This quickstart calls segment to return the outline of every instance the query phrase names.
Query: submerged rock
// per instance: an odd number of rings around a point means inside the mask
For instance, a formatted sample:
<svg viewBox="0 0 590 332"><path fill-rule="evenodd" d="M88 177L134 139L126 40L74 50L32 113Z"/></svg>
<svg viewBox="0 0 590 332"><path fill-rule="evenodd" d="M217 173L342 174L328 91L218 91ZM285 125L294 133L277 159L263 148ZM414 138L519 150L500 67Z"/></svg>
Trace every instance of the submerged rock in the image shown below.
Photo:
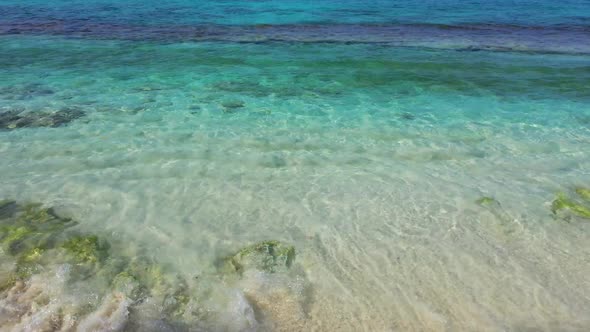
<svg viewBox="0 0 590 332"><path fill-rule="evenodd" d="M578 187L575 190L575 191L581 198L585 200L590 201L590 188Z"/></svg>
<svg viewBox="0 0 590 332"><path fill-rule="evenodd" d="M171 317L176 317L180 316L184 313L189 302L190 298L187 285L185 281L181 279L177 279L177 281L171 291L166 294L162 303L163 311L166 314Z"/></svg>
<svg viewBox="0 0 590 332"><path fill-rule="evenodd" d="M23 112L19 110L11 110L0 113L0 129L10 130L20 128L51 127L58 127L64 125L85 115L84 112L76 108L65 108L59 111L51 112L42 111L36 112Z"/></svg>
<svg viewBox="0 0 590 332"><path fill-rule="evenodd" d="M499 202L495 199L492 197L485 196L476 200L475 202L479 205L485 206L493 204L495 205L499 205Z"/></svg>
<svg viewBox="0 0 590 332"><path fill-rule="evenodd" d="M140 302L147 298L151 298L153 303L157 303L162 314L168 317L178 317L183 315L189 302L191 301L191 293L186 280L173 273L166 273L163 266L150 261L144 258L134 258L125 266L123 271L114 277L111 287L116 290L124 292L127 296L135 301Z"/></svg>
<svg viewBox="0 0 590 332"><path fill-rule="evenodd" d="M281 268L288 268L292 265L296 255L295 248L292 246L284 244L278 241L271 240L257 243L246 247L240 250L236 253L224 259L224 267L240 273L247 269L252 268L269 272L274 272Z"/></svg>
<svg viewBox="0 0 590 332"><path fill-rule="evenodd" d="M242 95L248 95L256 97L263 97L269 95L272 91L256 82L248 81L222 81L212 84L210 87L212 90L224 92L238 93Z"/></svg>
<svg viewBox="0 0 590 332"><path fill-rule="evenodd" d="M0 270L0 311L4 310L3 303L12 303L12 298L27 310L15 312L12 318L15 324L28 324L29 316L52 310L51 305L57 305L56 312L68 309L61 306L64 300L68 301L73 294L45 295L55 301L38 303L36 298L18 295L31 289L28 285L49 276L67 282L76 295L83 297L74 304L76 321L61 315L58 320L66 320L68 328L80 330L95 329L123 330L130 318L130 310L133 306L143 302L154 303L157 310L154 314L156 318L179 319L187 310L187 306L192 300L190 287L185 280L173 274L165 274L162 266L149 260L119 255L110 255L111 243L104 241L96 235L70 232L68 228L78 223L56 213L53 208L45 208L40 203L20 204L11 200L2 200L0 204L0 243L2 247L0 261L8 269ZM42 284L37 283L35 292L44 294L46 290ZM10 327L12 323L8 325L0 319L0 330ZM93 301L95 295L104 298L102 303ZM104 288L95 288L102 284Z"/></svg>
<svg viewBox="0 0 590 332"><path fill-rule="evenodd" d="M4 201L4 203L0 203L0 242L5 252L11 255L17 256L30 250L36 249L40 250L52 248L58 241L59 236L65 229L78 224L69 218L61 217L51 208L45 208L40 204L35 203L20 205L13 201Z"/></svg>
<svg viewBox="0 0 590 332"><path fill-rule="evenodd" d="M243 101L237 100L230 100L226 101L223 101L221 104L222 108L223 106L223 111L227 113L232 112L240 108L242 108L246 105L245 104Z"/></svg>
<svg viewBox="0 0 590 332"><path fill-rule="evenodd" d="M34 262L38 261L41 257L45 250L41 248L31 248L31 249L21 255L20 259L24 262Z"/></svg>
<svg viewBox="0 0 590 332"><path fill-rule="evenodd" d="M488 211L499 221L501 226L500 230L505 234L509 234L516 231L514 222L514 218L506 211L499 201L492 197L487 196L483 196L476 200L475 203L484 209Z"/></svg>
<svg viewBox="0 0 590 332"><path fill-rule="evenodd" d="M404 112L399 115L401 119L405 120L409 120L409 121L417 119L415 118L417 117L413 114L408 112Z"/></svg>
<svg viewBox="0 0 590 332"><path fill-rule="evenodd" d="M99 243L98 237L93 235L88 236L76 236L67 240L62 246L67 251L70 256L80 263L94 263L102 261L108 254L108 245Z"/></svg>
<svg viewBox="0 0 590 332"><path fill-rule="evenodd" d="M140 327L143 321L161 322L163 328L186 327L206 321L214 327L219 325L221 316L216 315L218 299L212 297L212 285L218 285L221 290L242 288L240 301L228 304L236 307L238 317L246 308L250 310L242 325L252 329L262 325L272 330L302 330L305 319L304 277L297 268L291 268L295 258L295 247L278 241L263 241L243 248L224 259L227 275L212 274L211 278L187 279L148 257L142 255L124 256L120 242L115 239L108 242L102 237L68 229L77 223L40 204L22 204L12 201L0 201L0 242L6 254L0 256L0 263L9 268L0 271L0 312L8 308L19 309L11 313L11 322L0 321L0 330L21 328L34 321L42 325L54 322L57 330L127 330L131 327ZM214 307L204 307L204 303L211 300ZM290 268L289 273L275 273ZM51 311L55 316L47 316Z"/></svg>
<svg viewBox="0 0 590 332"><path fill-rule="evenodd" d="M590 219L590 207L581 204L574 200L570 198L564 193L559 193L556 198L552 203L551 207L551 211L556 215L561 212L568 211L575 215L586 219Z"/></svg>
<svg viewBox="0 0 590 332"><path fill-rule="evenodd" d="M15 213L18 206L15 201L9 200L0 200L0 219L4 218L8 218L12 216Z"/></svg>
<svg viewBox="0 0 590 332"><path fill-rule="evenodd" d="M5 252L14 255L18 253L20 244L26 239L34 235L34 231L32 228L25 226L3 226L0 230L0 236L2 239L2 246Z"/></svg>

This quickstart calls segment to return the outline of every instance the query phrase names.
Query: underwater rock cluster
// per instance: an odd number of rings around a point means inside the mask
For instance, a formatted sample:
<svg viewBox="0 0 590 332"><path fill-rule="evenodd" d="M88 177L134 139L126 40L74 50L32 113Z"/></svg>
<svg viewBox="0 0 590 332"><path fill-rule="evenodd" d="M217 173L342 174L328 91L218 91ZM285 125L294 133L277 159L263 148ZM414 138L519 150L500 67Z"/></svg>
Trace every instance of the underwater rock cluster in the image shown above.
<svg viewBox="0 0 590 332"><path fill-rule="evenodd" d="M305 283L300 275L293 279L290 272L295 260L295 247L276 241L264 241L247 246L220 260L222 264L217 274L189 280L175 273L166 266L144 256L126 256L117 249L123 246L115 241L106 241L104 236L83 233L78 230L79 223L58 213L53 209L35 203L21 204L11 200L2 200L0 204L0 314L0 330L19 330L25 326L32 326L43 331L82 330L158 330L185 330L189 327L208 329L223 327L223 313L212 313L208 307L218 308L220 304L211 305L209 298L218 296L211 295L211 283L221 290L218 295L229 297L227 305L233 318L244 313L231 311L234 302L251 311L251 316L235 320L243 322L237 327L240 331L249 326L268 327L279 331L284 324L302 326L305 319L301 288ZM228 293L228 287L238 293ZM300 285L298 289L293 289L293 285Z"/></svg>
<svg viewBox="0 0 590 332"><path fill-rule="evenodd" d="M0 130L10 130L20 128L49 127L57 127L62 126L85 115L83 111L77 108L65 108L54 112L41 111L35 112L15 110L11 110L0 112Z"/></svg>

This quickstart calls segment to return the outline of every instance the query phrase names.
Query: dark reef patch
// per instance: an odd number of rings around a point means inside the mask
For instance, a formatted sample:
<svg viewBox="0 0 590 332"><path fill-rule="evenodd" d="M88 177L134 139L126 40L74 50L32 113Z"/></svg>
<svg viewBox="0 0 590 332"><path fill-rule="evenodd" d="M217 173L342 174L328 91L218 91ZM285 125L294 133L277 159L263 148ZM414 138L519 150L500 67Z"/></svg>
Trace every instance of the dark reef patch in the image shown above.
<svg viewBox="0 0 590 332"><path fill-rule="evenodd" d="M29 83L31 84L17 85L9 86L0 88L0 95L3 99L12 100L29 100L35 98L35 97L51 95L55 93L52 89L46 87L42 84L38 83Z"/></svg>
<svg viewBox="0 0 590 332"><path fill-rule="evenodd" d="M27 111L23 111L16 109L0 112L0 130L10 130L20 128L52 127L53 128L63 126L85 115L85 112L75 107L66 107L54 112L41 111L35 112Z"/></svg>

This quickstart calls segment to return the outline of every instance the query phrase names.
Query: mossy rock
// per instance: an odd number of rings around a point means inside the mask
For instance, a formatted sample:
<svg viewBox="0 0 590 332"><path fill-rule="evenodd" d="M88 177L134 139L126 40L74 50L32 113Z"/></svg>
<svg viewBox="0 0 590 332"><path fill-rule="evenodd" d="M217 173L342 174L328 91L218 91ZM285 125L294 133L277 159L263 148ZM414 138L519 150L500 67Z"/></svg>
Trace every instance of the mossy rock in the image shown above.
<svg viewBox="0 0 590 332"><path fill-rule="evenodd" d="M483 206L488 206L493 204L498 205L499 205L499 203L495 198L487 196L483 196L475 201L476 204Z"/></svg>
<svg viewBox="0 0 590 332"><path fill-rule="evenodd" d="M578 187L575 190L575 191L578 195L578 196L587 201L590 201L590 188Z"/></svg>
<svg viewBox="0 0 590 332"><path fill-rule="evenodd" d="M5 251L11 255L16 255L33 248L48 249L54 247L58 240L62 235L63 230L78 223L68 218L63 218L56 214L52 208L43 208L41 204L35 203L20 205L13 201L4 201L0 207L0 213L2 217L0 221L0 241Z"/></svg>
<svg viewBox="0 0 590 332"><path fill-rule="evenodd" d="M36 247L28 250L23 253L18 257L18 261L27 263L34 262L38 262L41 258L45 251L45 249Z"/></svg>
<svg viewBox="0 0 590 332"><path fill-rule="evenodd" d="M43 208L41 203L29 203L21 207L16 222L25 224L34 225L34 227L47 231L60 230L77 224L78 223L69 218L65 218L58 215L53 208Z"/></svg>
<svg viewBox="0 0 590 332"><path fill-rule="evenodd" d="M551 209L554 214L558 214L561 211L565 210L569 211L575 215L586 219L590 219L590 208L577 202L574 200L567 197L564 193L560 193L552 203Z"/></svg>
<svg viewBox="0 0 590 332"><path fill-rule="evenodd" d="M13 217L16 212L18 208L18 205L15 201L11 200L0 200L0 219L5 219Z"/></svg>
<svg viewBox="0 0 590 332"><path fill-rule="evenodd" d="M98 237L93 235L88 236L76 236L69 239L61 245L73 259L79 263L95 263L103 261L108 255L108 244L100 243Z"/></svg>
<svg viewBox="0 0 590 332"><path fill-rule="evenodd" d="M35 229L30 227L24 226L20 226L17 225L13 226L6 226L0 227L0 235L2 246L5 252L14 255L20 252L23 248L23 244L25 240L35 235Z"/></svg>
<svg viewBox="0 0 590 332"><path fill-rule="evenodd" d="M140 259L135 259L127 266L126 273L134 276L141 284L151 289L165 288L166 280L163 267L162 266L149 261Z"/></svg>
<svg viewBox="0 0 590 332"><path fill-rule="evenodd" d="M189 289L185 281L179 278L175 282L169 293L164 297L162 304L163 312L167 315L173 317L177 317L182 315L185 311L187 306L190 301Z"/></svg>
<svg viewBox="0 0 590 332"><path fill-rule="evenodd" d="M172 293L178 283L174 276L165 272L164 266L151 261L150 259L144 258L135 258L125 268L123 272L124 273L131 276L137 280L141 286L140 288L142 296L153 296L162 298Z"/></svg>
<svg viewBox="0 0 590 332"><path fill-rule="evenodd" d="M124 294L131 299L135 301L139 301L145 298L147 293L145 286L140 283L138 279L127 271L123 271L115 276L111 284L111 288L116 291L120 292Z"/></svg>
<svg viewBox="0 0 590 332"><path fill-rule="evenodd" d="M19 280L25 280L29 278L34 274L40 273L42 269L41 265L35 263L29 262L25 262L27 263L18 263L16 267L15 274L16 278Z"/></svg>
<svg viewBox="0 0 590 332"><path fill-rule="evenodd" d="M61 229L72 226L78 223L69 218L62 217L55 212L53 208L44 208L42 204L36 203L29 203L22 205L10 200L0 201L0 223L5 224L13 225L17 224L24 225L44 230L50 230Z"/></svg>
<svg viewBox="0 0 590 332"><path fill-rule="evenodd" d="M288 268L292 265L296 255L295 247L284 244L278 241L271 240L257 243L242 249L233 255L226 257L223 261L225 266L236 272L242 273L245 269L253 268L273 273L280 268Z"/></svg>
<svg viewBox="0 0 590 332"><path fill-rule="evenodd" d="M187 305L191 299L188 285L184 279L176 275L165 273L162 265L152 262L148 259L142 258L138 258L129 263L124 270L114 277L110 287L117 291L122 292L135 301L140 301L148 297L161 301L161 306L163 313L170 317L181 316L185 311Z"/></svg>
<svg viewBox="0 0 590 332"><path fill-rule="evenodd" d="M50 222L55 220L59 220L61 218L56 215L52 208L42 208L42 204L36 203L30 203L21 207L21 212L17 220L18 222L29 223L34 223L41 224Z"/></svg>
<svg viewBox="0 0 590 332"><path fill-rule="evenodd" d="M4 291L9 289L13 287L18 279L13 272L11 275L6 278L3 278L0 282L0 293L4 292Z"/></svg>

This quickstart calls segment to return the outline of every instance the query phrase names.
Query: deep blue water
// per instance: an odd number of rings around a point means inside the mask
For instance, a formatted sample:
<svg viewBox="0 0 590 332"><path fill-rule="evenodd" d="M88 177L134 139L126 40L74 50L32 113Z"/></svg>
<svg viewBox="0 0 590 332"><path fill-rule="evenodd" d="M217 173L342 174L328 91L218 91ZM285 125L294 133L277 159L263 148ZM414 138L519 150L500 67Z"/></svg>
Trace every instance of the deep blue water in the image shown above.
<svg viewBox="0 0 590 332"><path fill-rule="evenodd" d="M81 0L45 1L40 0L18 1L3 0L0 14L3 22L55 20L86 20L94 22L151 25L229 24L236 25L271 24L353 24L364 23L393 24L446 24L450 25L473 24L501 24L546 27L547 26L588 27L590 16L588 1L582 0L565 0L561 1L549 0L494 0L488 1L430 0L421 1L379 0L366 1L356 0L318 0L218 1L197 1L177 0L164 2L135 0L129 1L85 1Z"/></svg>

